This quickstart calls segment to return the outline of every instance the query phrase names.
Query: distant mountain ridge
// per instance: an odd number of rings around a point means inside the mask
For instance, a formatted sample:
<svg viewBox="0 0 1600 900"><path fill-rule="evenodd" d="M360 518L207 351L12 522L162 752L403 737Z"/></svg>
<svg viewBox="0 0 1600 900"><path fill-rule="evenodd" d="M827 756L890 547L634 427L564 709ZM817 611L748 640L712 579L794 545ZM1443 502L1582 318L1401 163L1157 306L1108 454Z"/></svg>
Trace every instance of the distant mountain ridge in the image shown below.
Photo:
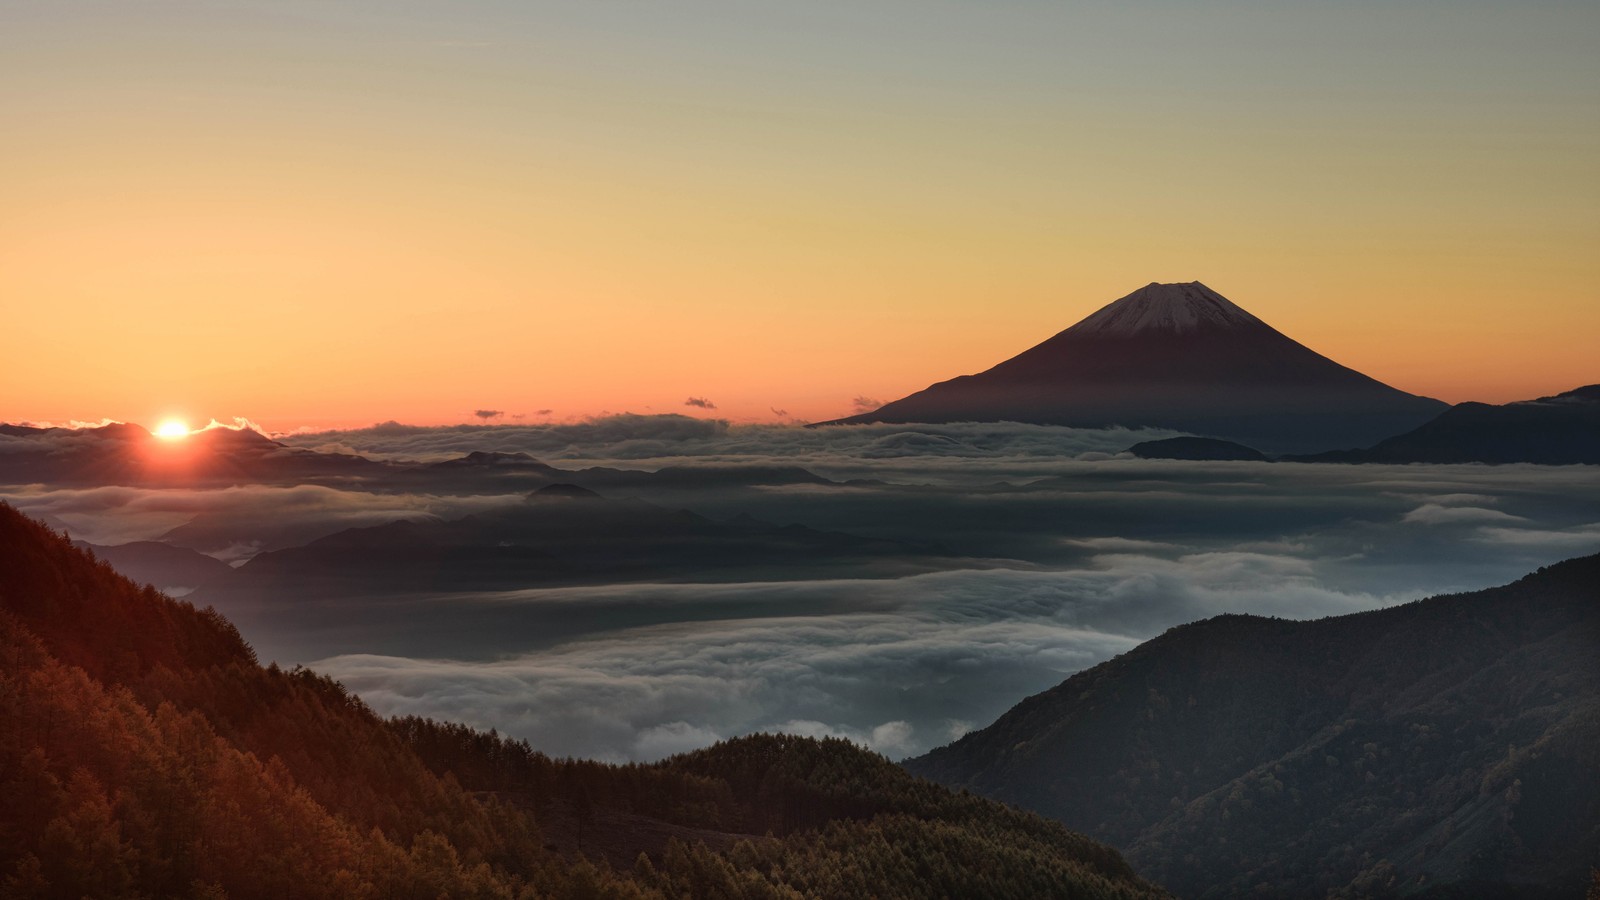
<svg viewBox="0 0 1600 900"><path fill-rule="evenodd" d="M8 439L0 458L0 484L64 484L168 486L207 486L380 477L392 467L354 454L320 452L290 447L248 428L210 427L176 440L165 440L134 423L113 423L87 428L0 426L0 438Z"/></svg>
<svg viewBox="0 0 1600 900"><path fill-rule="evenodd" d="M1546 397L1497 405L1464 401L1413 430L1385 439L1370 447L1275 457L1286 462L1319 463L1457 464L1465 463L1567 465L1600 463L1600 385L1590 385ZM1213 438L1184 436L1137 443L1125 451L1140 458L1156 459L1264 461L1274 459L1250 447Z"/></svg>
<svg viewBox="0 0 1600 900"><path fill-rule="evenodd" d="M1436 888L1440 897L1578 897L1600 851L1600 554L1550 566L1511 585L1313 622L1230 615L1182 626L1018 704L993 724L904 765L914 773L1033 809L1122 848L1137 867L1184 897L1388 897Z"/></svg>
<svg viewBox="0 0 1600 900"><path fill-rule="evenodd" d="M1336 451L1289 458L1304 462L1413 463L1442 464L1476 462L1492 464L1525 463L1562 465L1579 464L1600 464L1600 383L1549 396L1499 405L1470 402L1458 404L1418 428L1386 439L1366 449Z"/></svg>
<svg viewBox="0 0 1600 900"><path fill-rule="evenodd" d="M836 483L798 466L765 464L721 463L669 466L653 471L597 467L575 470L556 468L524 452L472 451L454 459L427 462L369 458L355 454L293 447L247 428L210 427L176 440L161 439L136 423L116 423L86 428L38 427L0 423L0 485L41 484L68 485L121 485L160 488L234 486L252 484L319 484L343 489L470 494L525 492L554 483L577 483L593 489L644 488L691 491L699 488Z"/></svg>
<svg viewBox="0 0 1600 900"><path fill-rule="evenodd" d="M1134 426L1162 427L1238 442L1272 453L1301 452L1367 444L1422 424L1448 405L1400 391L1311 351L1199 282L1175 284L1152 283L1116 301L1046 341L983 372L944 381L870 412L824 424L989 422L1005 421L1085 427Z"/></svg>
<svg viewBox="0 0 1600 900"><path fill-rule="evenodd" d="M193 550L157 541L137 541L111 546L100 545L74 540L74 546L90 552L136 583L149 584L173 596L179 596L211 582L231 576L234 570L226 563Z"/></svg>

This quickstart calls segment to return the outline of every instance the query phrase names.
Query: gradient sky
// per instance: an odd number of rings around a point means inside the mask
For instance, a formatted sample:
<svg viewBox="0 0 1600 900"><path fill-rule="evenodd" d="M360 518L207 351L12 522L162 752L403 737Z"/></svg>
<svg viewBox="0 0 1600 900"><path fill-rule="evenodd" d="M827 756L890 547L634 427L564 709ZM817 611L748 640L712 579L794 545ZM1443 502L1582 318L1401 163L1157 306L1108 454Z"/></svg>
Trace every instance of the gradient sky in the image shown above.
<svg viewBox="0 0 1600 900"><path fill-rule="evenodd" d="M884 400L999 362L1146 282L1201 280L1312 348L1404 389L1452 401L1524 399L1600 380L1600 4L1544 2L1109 3L983 2L245 2L9 0L0 4L0 420L246 416L272 427L466 421L477 407L561 418L623 409L772 419L772 407L806 419L847 414L857 394ZM715 412L682 406L687 396L711 398Z"/></svg>

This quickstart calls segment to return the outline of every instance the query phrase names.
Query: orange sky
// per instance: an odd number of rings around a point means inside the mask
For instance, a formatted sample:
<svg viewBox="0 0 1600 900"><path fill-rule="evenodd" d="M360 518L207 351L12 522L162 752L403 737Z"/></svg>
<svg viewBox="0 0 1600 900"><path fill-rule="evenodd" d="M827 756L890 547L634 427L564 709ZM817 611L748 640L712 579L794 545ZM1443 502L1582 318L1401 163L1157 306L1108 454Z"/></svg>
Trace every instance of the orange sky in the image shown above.
<svg viewBox="0 0 1600 900"><path fill-rule="evenodd" d="M1339 4L1266 14L1252 4L1222 3L1202 15L1182 6L940 7L914 17L908 4L816 4L804 10L693 2L668 14L650 5L465 3L450 9L290 3L263 5L36 3L0 12L0 289L7 349L0 363L0 420L250 418L273 428L469 420L478 407L564 418L620 410L817 419L846 414L858 394L886 400L1008 358L1146 282L1201 280L1309 347L1400 388L1449 400L1517 400L1600 380L1600 187L1592 165L1600 155L1600 12L1566 4ZM689 395L713 400L714 413L682 405Z"/></svg>

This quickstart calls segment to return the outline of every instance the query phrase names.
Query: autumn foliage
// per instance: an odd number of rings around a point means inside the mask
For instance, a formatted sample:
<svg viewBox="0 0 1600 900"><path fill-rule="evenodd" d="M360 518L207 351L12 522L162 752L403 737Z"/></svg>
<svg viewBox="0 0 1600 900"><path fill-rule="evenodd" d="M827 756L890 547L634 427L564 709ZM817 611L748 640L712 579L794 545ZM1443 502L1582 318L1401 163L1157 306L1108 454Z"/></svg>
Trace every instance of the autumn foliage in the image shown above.
<svg viewBox="0 0 1600 900"><path fill-rule="evenodd" d="M1115 852L1038 817L915 779L886 760L844 742L765 736L743 739L653 765L614 766L545 757L524 743L424 719L383 720L335 682L308 670L262 667L236 629L222 617L131 583L44 527L0 505L0 883L3 897L459 897L675 898L1165 896L1133 873Z"/></svg>

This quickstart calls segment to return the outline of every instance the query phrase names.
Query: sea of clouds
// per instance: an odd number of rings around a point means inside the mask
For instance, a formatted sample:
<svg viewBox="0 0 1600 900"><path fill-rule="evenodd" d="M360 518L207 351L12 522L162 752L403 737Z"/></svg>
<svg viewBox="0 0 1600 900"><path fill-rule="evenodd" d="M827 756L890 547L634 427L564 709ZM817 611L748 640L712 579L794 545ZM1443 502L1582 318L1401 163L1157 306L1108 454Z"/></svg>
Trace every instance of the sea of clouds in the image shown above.
<svg viewBox="0 0 1600 900"><path fill-rule="evenodd" d="M1600 549L1600 482L1593 467L1369 466L1136 460L1120 452L1132 443L1169 433L1012 425L890 426L816 429L739 425L681 416L617 416L578 424L431 428L391 425L292 437L297 445L399 459L442 459L477 450L525 452L565 468L605 465L647 470L686 465L798 465L841 484L639 486L628 494L721 519L749 513L767 521L938 545L946 555L942 570L894 578L825 578L781 566L739 583L631 583L355 597L236 611L263 658L311 665L344 681L379 712L444 717L526 738L550 754L647 761L758 729L846 736L896 758L920 753L989 722L1019 700L1179 624L1229 611L1312 619L1506 582L1542 565ZM235 562L351 527L409 518L457 518L519 501L520 497L258 485L211 491L12 488L4 499L98 544L164 537Z"/></svg>

